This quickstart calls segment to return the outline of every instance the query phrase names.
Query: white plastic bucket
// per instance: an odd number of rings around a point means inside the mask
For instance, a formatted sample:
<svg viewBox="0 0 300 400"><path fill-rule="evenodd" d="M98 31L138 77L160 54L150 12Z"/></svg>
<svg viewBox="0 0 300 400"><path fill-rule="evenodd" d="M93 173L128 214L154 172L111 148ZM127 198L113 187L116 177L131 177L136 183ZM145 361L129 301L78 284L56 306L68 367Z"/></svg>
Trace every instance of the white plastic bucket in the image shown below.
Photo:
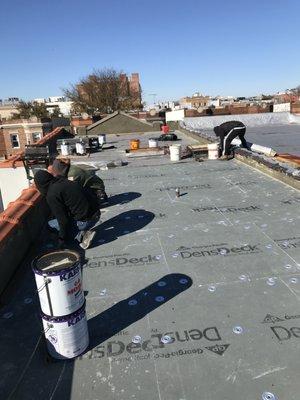
<svg viewBox="0 0 300 400"><path fill-rule="evenodd" d="M61 147L61 155L66 156L68 156L70 153L70 146L66 144L62 144Z"/></svg>
<svg viewBox="0 0 300 400"><path fill-rule="evenodd" d="M181 156L181 145L179 144L169 145L170 153L170 160L173 161L179 161Z"/></svg>
<svg viewBox="0 0 300 400"><path fill-rule="evenodd" d="M59 359L70 359L78 356L84 352L88 346L89 340L88 330L86 316L85 303L79 310L72 314L61 317L52 317L42 314L42 321L49 354L53 357Z"/></svg>
<svg viewBox="0 0 300 400"><path fill-rule="evenodd" d="M106 134L102 134L98 136L99 145L101 146L102 145L106 143Z"/></svg>
<svg viewBox="0 0 300 400"><path fill-rule="evenodd" d="M211 143L207 145L208 151L208 159L213 160L218 159L219 154L219 147L218 143Z"/></svg>
<svg viewBox="0 0 300 400"><path fill-rule="evenodd" d="M84 143L82 143L78 142L77 144L76 142L76 153L82 155L86 153L84 152L86 152Z"/></svg>
<svg viewBox="0 0 300 400"><path fill-rule="evenodd" d="M149 144L149 148L157 148L158 146L158 141L155 139L149 139L148 144Z"/></svg>
<svg viewBox="0 0 300 400"><path fill-rule="evenodd" d="M33 260L32 266L35 276L40 302L42 312L47 315L58 317L67 315L76 311L84 304L84 294L82 288L82 278L80 261L80 257L77 252L69 250L57 250L47 252Z"/></svg>

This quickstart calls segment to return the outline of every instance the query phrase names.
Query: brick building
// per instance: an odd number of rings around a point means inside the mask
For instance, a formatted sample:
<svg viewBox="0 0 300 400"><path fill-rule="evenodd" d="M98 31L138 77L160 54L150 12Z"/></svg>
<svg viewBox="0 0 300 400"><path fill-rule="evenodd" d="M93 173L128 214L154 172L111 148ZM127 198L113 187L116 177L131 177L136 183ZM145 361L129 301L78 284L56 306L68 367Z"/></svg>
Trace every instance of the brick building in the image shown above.
<svg viewBox="0 0 300 400"><path fill-rule="evenodd" d="M8 122L0 122L0 157L5 158L11 155L24 151L26 144L31 144L35 143L43 137L47 133L51 131L52 127L52 123L50 120L44 121L38 120L37 118L33 118L29 120L22 119L18 120L11 120Z"/></svg>
<svg viewBox="0 0 300 400"><path fill-rule="evenodd" d="M133 108L141 108L142 104L141 91L141 87L139 79L139 74L137 73L132 73L130 78L125 74L121 74L120 76L121 96L125 98L129 97L133 99Z"/></svg>
<svg viewBox="0 0 300 400"><path fill-rule="evenodd" d="M185 97L181 99L180 100L179 104L180 102L181 107L188 108L192 108L196 109L208 106L209 104L210 99L209 96L197 95L195 95L191 97Z"/></svg>

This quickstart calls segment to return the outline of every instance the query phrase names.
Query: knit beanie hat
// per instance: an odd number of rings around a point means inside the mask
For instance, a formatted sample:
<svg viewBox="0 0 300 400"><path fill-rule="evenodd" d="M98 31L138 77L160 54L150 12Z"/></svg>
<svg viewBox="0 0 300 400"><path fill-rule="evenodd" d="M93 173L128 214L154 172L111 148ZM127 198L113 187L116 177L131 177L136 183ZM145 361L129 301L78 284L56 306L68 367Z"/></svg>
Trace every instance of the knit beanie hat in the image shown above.
<svg viewBox="0 0 300 400"><path fill-rule="evenodd" d="M58 159L55 159L52 166L52 170L55 176L60 176L67 177L70 166L70 164L68 164Z"/></svg>

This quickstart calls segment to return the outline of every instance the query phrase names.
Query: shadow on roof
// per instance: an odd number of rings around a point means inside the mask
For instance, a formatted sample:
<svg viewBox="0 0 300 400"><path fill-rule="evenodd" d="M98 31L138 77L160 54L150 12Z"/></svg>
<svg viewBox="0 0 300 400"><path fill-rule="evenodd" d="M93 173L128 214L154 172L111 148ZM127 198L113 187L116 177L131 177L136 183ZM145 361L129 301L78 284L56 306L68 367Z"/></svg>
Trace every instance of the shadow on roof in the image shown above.
<svg viewBox="0 0 300 400"><path fill-rule="evenodd" d="M188 289L192 286L193 281L189 276L177 273L173 273L165 276L139 291L133 295L119 302L100 314L90 319L88 323L90 338L90 343L89 350L90 350L118 333L159 307Z"/></svg>
<svg viewBox="0 0 300 400"><path fill-rule="evenodd" d="M108 243L113 241L117 239L122 236L127 235L131 233L139 230L143 228L147 225L154 219L155 215L151 212L145 210L139 209L134 210L126 211L102 223L93 229L97 232L94 241L95 245L90 247L95 247L102 243Z"/></svg>

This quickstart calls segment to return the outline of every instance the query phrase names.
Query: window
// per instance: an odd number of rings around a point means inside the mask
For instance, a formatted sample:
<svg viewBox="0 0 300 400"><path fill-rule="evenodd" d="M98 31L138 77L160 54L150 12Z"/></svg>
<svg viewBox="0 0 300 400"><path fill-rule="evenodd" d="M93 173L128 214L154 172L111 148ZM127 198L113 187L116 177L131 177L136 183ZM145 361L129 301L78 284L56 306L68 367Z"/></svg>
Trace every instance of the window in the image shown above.
<svg viewBox="0 0 300 400"><path fill-rule="evenodd" d="M40 132L34 132L33 134L32 132L32 137L33 143L35 143L41 139L42 135Z"/></svg>
<svg viewBox="0 0 300 400"><path fill-rule="evenodd" d="M11 143L13 148L20 148L19 135L17 134L12 134L10 135Z"/></svg>

